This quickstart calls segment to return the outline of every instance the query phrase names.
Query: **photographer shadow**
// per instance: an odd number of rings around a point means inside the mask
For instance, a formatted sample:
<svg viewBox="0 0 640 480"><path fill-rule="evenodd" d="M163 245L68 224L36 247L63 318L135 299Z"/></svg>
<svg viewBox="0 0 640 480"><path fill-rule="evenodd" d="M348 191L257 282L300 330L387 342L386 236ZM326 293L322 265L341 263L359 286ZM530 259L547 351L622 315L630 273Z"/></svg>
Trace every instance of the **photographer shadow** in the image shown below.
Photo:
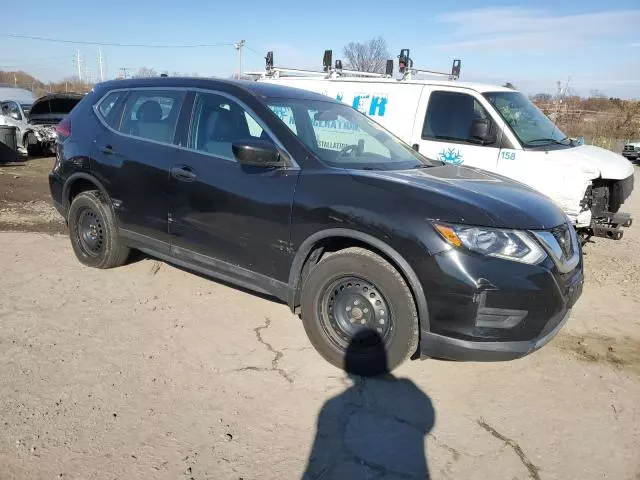
<svg viewBox="0 0 640 480"><path fill-rule="evenodd" d="M351 384L345 391L327 401L323 406L318 417L317 430L303 480L320 479L326 480L355 479L414 478L429 479L425 445L425 438L434 426L435 412L430 398L409 379L395 377L389 373L376 377L361 377L348 372ZM345 370L351 373L354 362L354 344L358 344L357 333L350 345L345 358ZM379 371L387 371L384 346L380 338L379 347L381 351L375 357L384 363Z"/></svg>

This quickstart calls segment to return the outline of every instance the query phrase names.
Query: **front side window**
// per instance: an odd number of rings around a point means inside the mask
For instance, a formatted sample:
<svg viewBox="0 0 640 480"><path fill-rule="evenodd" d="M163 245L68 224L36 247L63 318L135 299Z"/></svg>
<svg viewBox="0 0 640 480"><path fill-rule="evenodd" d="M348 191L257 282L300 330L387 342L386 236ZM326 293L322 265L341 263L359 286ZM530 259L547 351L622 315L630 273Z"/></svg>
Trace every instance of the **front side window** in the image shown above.
<svg viewBox="0 0 640 480"><path fill-rule="evenodd" d="M330 166L341 168L373 170L398 170L424 167L434 165L366 116L343 104L315 100L271 98L267 102L268 106L322 162Z"/></svg>
<svg viewBox="0 0 640 480"><path fill-rule="evenodd" d="M163 143L174 143L174 139L178 117L185 93L181 91L169 90L133 90L127 98L119 130L126 134Z"/></svg>
<svg viewBox="0 0 640 480"><path fill-rule="evenodd" d="M188 146L192 149L228 160L235 161L232 149L233 143L245 140L261 140L272 141L268 134L263 129L254 117L237 103L224 96L212 93L197 93L195 101L193 118Z"/></svg>
<svg viewBox="0 0 640 480"><path fill-rule="evenodd" d="M569 147L571 143L563 132L531 102L522 94L518 92L489 92L484 95L509 125L524 147L532 148L541 147L546 147L550 145L563 145Z"/></svg>
<svg viewBox="0 0 640 480"><path fill-rule="evenodd" d="M463 143L488 145L483 139L475 136L474 122L482 122L488 124L488 130L493 130L493 123L491 117L481 104L471 95L462 93L446 91L435 91L430 94L422 135L423 139Z"/></svg>

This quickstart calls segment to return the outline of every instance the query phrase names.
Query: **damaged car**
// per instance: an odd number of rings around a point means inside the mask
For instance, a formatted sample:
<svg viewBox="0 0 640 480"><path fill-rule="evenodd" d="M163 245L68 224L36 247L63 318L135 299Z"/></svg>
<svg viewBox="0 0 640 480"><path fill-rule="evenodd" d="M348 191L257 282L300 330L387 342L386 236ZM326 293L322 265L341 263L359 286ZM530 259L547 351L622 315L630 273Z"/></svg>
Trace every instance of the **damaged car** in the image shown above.
<svg viewBox="0 0 640 480"><path fill-rule="evenodd" d="M29 156L34 156L50 154L55 154L55 147L57 135L55 128L66 115L70 113L77 103L83 98L83 94L60 93L56 94L50 94L36 100L31 106L28 119L29 127L22 139L22 143Z"/></svg>
<svg viewBox="0 0 640 480"><path fill-rule="evenodd" d="M19 151L30 156L46 155L55 153L56 132L55 127L73 108L82 98L81 94L63 93L59 94L49 94L38 99L32 104L22 103L12 100L0 102L4 123L17 128Z"/></svg>

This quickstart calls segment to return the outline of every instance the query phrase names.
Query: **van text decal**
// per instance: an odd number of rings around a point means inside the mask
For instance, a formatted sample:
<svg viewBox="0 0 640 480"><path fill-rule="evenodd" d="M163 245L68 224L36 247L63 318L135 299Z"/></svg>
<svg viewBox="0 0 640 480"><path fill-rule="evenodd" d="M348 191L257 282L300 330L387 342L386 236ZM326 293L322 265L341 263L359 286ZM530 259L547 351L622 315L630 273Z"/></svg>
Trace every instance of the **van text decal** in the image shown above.
<svg viewBox="0 0 640 480"><path fill-rule="evenodd" d="M363 93L354 96L352 103L353 108L369 116L379 116L381 117L385 115L388 100L387 96L378 94L374 95Z"/></svg>

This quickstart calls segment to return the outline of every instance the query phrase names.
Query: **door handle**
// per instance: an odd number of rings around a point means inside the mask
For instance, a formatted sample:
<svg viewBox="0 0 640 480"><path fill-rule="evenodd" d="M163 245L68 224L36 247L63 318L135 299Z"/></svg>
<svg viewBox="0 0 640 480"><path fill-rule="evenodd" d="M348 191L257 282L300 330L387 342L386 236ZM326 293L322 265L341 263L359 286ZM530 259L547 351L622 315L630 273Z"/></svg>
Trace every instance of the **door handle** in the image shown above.
<svg viewBox="0 0 640 480"><path fill-rule="evenodd" d="M184 166L171 167L171 173L172 177L180 181L187 182L193 182L197 176L188 166Z"/></svg>

